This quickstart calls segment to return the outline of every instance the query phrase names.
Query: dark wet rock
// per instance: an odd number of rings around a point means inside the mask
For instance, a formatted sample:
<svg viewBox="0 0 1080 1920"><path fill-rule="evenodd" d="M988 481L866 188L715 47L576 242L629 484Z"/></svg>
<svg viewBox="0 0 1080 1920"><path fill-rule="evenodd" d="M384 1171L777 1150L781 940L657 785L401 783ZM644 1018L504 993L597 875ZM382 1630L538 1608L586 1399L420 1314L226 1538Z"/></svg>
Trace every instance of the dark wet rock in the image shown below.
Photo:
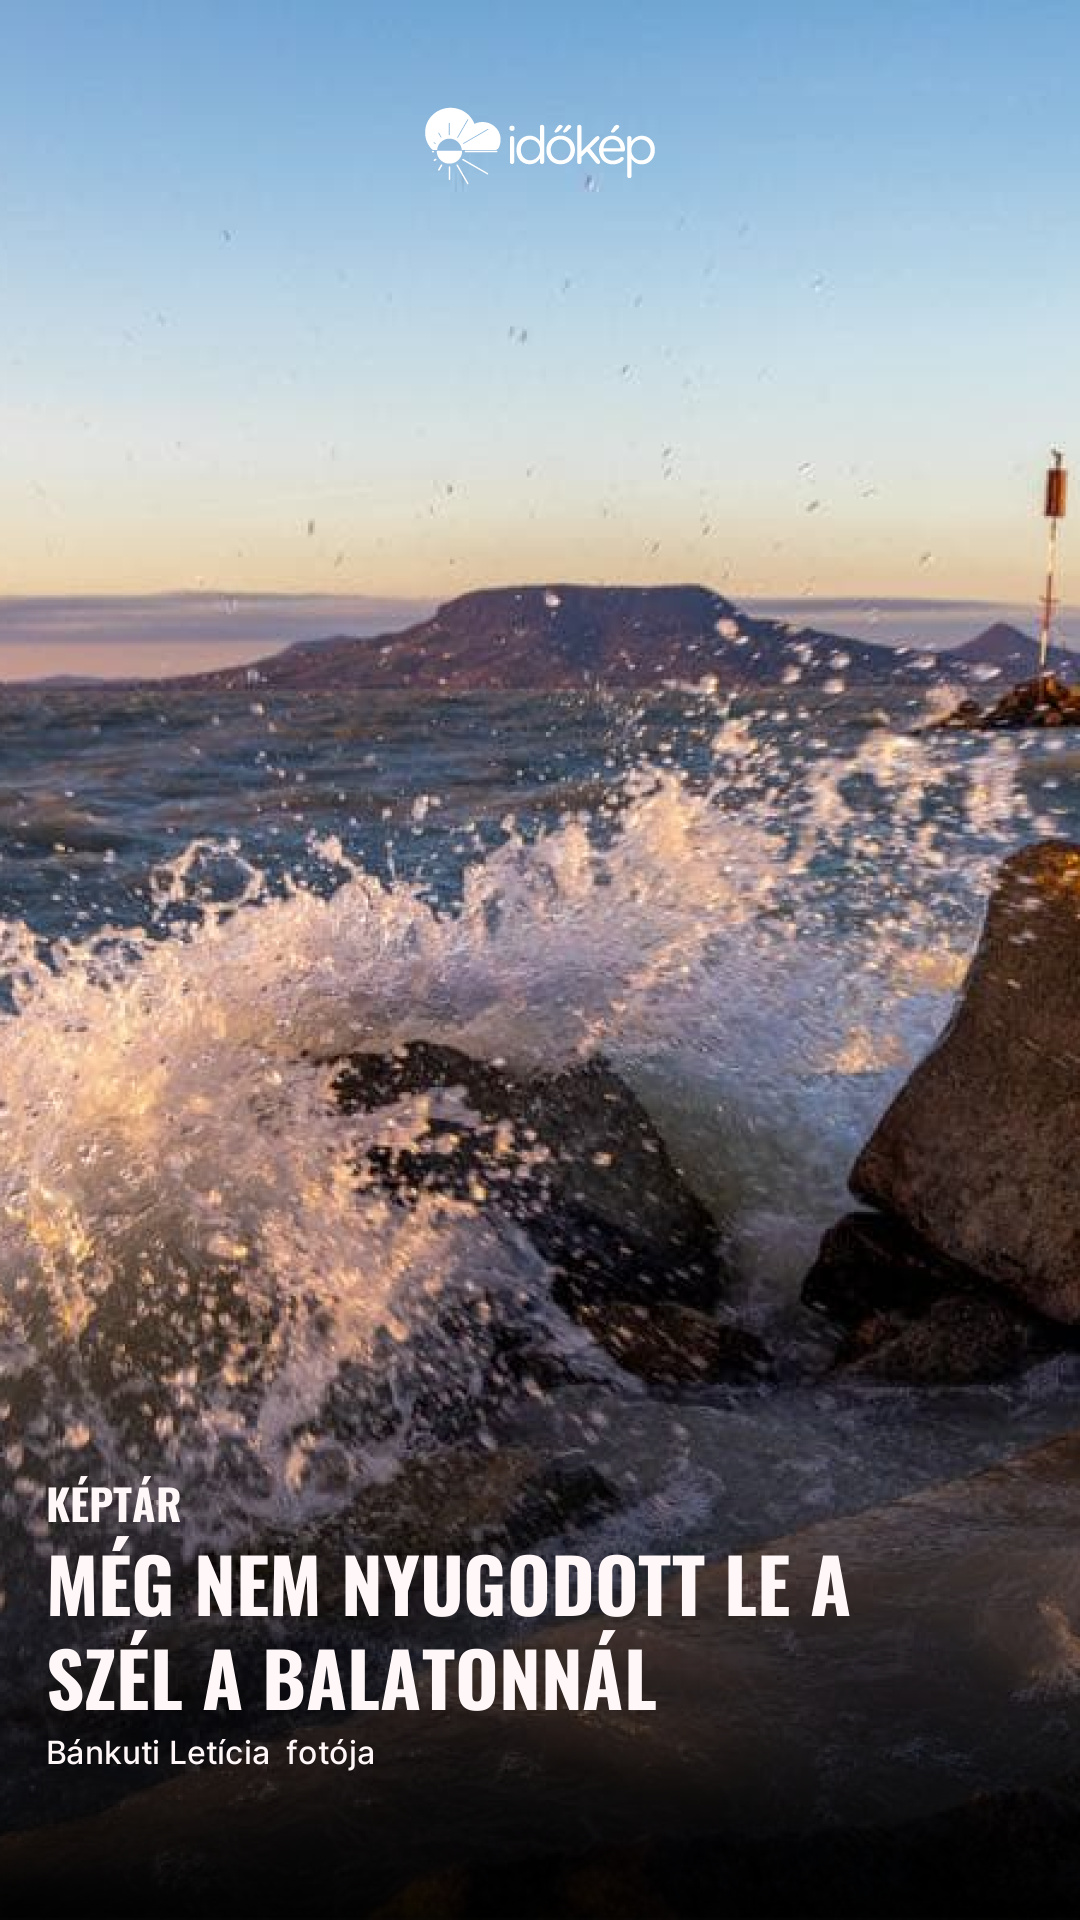
<svg viewBox="0 0 1080 1920"><path fill-rule="evenodd" d="M247 1550L316 1552L320 1560L320 1592L325 1587L328 1608L336 1605L341 1582L342 1556L362 1540L365 1552L408 1553L421 1541L425 1552L457 1553L508 1546L517 1552L591 1524L621 1504L617 1488L589 1460L561 1455L545 1457L530 1446L509 1440L494 1448L459 1443L421 1457L407 1458L387 1480L367 1485L337 1511L280 1534L264 1530Z"/></svg>
<svg viewBox="0 0 1080 1920"><path fill-rule="evenodd" d="M1053 1345L1046 1332L1032 1318L987 1295L973 1292L944 1296L933 1304L926 1315L912 1322L891 1314L873 1315L861 1324L838 1356L838 1364L862 1377L927 1385L964 1385L1007 1378L1049 1354Z"/></svg>
<svg viewBox="0 0 1080 1920"><path fill-rule="evenodd" d="M769 1357L762 1343L749 1330L671 1301L648 1306L621 1300L583 1305L577 1317L611 1356L627 1370L654 1384L686 1386L752 1379L769 1371Z"/></svg>
<svg viewBox="0 0 1080 1920"><path fill-rule="evenodd" d="M415 1042L392 1054L354 1054L340 1064L334 1083L337 1100L346 1112L371 1112L414 1095L432 1096L419 1141L368 1149L360 1174L406 1203L429 1191L489 1205L521 1228L555 1274L555 1299L573 1316L595 1300L674 1301L701 1309L713 1308L723 1293L726 1276L719 1250L717 1224L675 1167L652 1121L634 1094L600 1058L556 1074L519 1075L444 1046Z"/></svg>
<svg viewBox="0 0 1080 1920"><path fill-rule="evenodd" d="M1022 1370L1061 1345L1060 1331L987 1283L969 1269L946 1258L895 1218L868 1211L848 1215L824 1235L818 1258L803 1284L802 1299L846 1330L834 1364L867 1377L927 1384L965 1384L1002 1378Z"/></svg>
<svg viewBox="0 0 1080 1920"><path fill-rule="evenodd" d="M901 1221L945 1259L959 1263L1052 1320L1080 1325L1080 1211L1070 1165L1080 1123L1080 846L1049 841L1024 851L1003 864L992 898L983 935L955 1014L942 1038L908 1080L857 1160L850 1183L857 1197Z"/></svg>
<svg viewBox="0 0 1080 1920"><path fill-rule="evenodd" d="M854 1328L872 1313L891 1312L909 1319L923 1316L941 1295L970 1283L971 1275L957 1264L943 1260L929 1244L896 1219L867 1210L848 1214L824 1234L815 1263L803 1282L803 1303L822 1311L843 1327Z"/></svg>
<svg viewBox="0 0 1080 1920"><path fill-rule="evenodd" d="M617 1489L589 1461L556 1459L540 1465L532 1479L528 1480L489 1533L484 1544L512 1552L521 1552L599 1521L622 1505Z"/></svg>
<svg viewBox="0 0 1080 1920"><path fill-rule="evenodd" d="M935 729L985 731L1034 728L1049 728L1080 725L1080 687L1069 685L1052 672L1021 682L1013 687L988 709L982 709L974 699L966 698L949 714L935 725Z"/></svg>
<svg viewBox="0 0 1080 1920"><path fill-rule="evenodd" d="M424 1193L444 1194L489 1207L523 1231L553 1272L552 1298L625 1369L657 1384L696 1384L751 1377L767 1365L764 1350L753 1335L713 1315L728 1278L719 1252L717 1223L683 1179L646 1111L626 1084L599 1058L555 1074L519 1075L446 1046L415 1042L392 1054L358 1054L339 1064L333 1086L344 1111L371 1113L417 1095L428 1102L407 1145L381 1144L366 1150L360 1175L408 1205ZM547 1367L538 1344L526 1341L518 1354L509 1328L497 1361L505 1379L515 1372L546 1385L564 1363L559 1355Z"/></svg>

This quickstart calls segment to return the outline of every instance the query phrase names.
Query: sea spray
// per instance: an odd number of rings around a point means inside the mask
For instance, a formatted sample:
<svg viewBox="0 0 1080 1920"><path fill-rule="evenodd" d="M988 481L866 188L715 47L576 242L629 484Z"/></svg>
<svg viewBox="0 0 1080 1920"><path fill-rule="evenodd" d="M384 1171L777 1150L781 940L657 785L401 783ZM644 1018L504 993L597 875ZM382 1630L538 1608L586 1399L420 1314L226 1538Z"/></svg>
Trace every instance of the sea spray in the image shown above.
<svg viewBox="0 0 1080 1920"><path fill-rule="evenodd" d="M47 940L17 921L4 924L2 952L13 1013L6 1026L0 1140L0 1362L19 1499L35 1514L44 1480L89 1464L120 1479L132 1459L200 1489L200 1525L210 1532L332 1508L365 1482L391 1473L406 1451L482 1430L499 1392L500 1329L516 1321L581 1358L590 1343L550 1306L543 1262L484 1202L430 1195L408 1210L356 1182L355 1162L389 1128L399 1146L424 1116L401 1107L359 1120L337 1112L329 1091L335 1057L427 1037L529 1071L603 1054L643 1097L702 1196L727 1220L748 1303L762 1316L787 1312L801 1265L840 1201L851 1155L907 1066L941 1023L973 940L984 882L996 854L1033 820L1011 744L970 753L871 729L842 757L819 720L794 708L785 718L720 720L703 765L679 770L666 746L607 783L600 806L539 827L506 814L499 844L463 863L457 899L438 901L422 881L376 875L339 834L310 837L294 871L270 876L235 835L197 839L153 867L150 921Z"/></svg>

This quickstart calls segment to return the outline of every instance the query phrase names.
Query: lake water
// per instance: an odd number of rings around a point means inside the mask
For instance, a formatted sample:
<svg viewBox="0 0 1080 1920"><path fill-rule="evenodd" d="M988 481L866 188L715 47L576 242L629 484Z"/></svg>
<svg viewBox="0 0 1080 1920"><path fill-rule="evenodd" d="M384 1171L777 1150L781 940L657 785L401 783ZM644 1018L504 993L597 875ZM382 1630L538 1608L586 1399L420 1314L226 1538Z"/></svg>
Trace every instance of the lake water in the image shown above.
<svg viewBox="0 0 1080 1920"><path fill-rule="evenodd" d="M7 1599L0 1626L7 1675L41 1659L45 1485L156 1474L182 1489L187 1549L320 1522L434 1442L416 1412L436 1375L474 1440L592 1462L619 1491L619 1511L582 1529L585 1550L726 1550L953 1477L1078 1424L1080 1376L1073 1360L1051 1361L1010 1386L914 1392L839 1380L797 1290L821 1232L842 1210L853 1155L907 1071L943 1026L974 945L995 863L1043 834L1080 832L1080 755L1067 737L916 736L927 693L777 698L730 710L709 694L413 699L8 688L0 698L0 1440ZM327 1098L333 1057L423 1038L544 1071L602 1052L646 1104L683 1171L715 1214L736 1276L731 1303L778 1359L770 1382L657 1395L620 1371L550 1304L540 1258L483 1204L431 1196L407 1210L349 1178L357 1126ZM485 1406L484 1330L518 1318L565 1363L565 1377L513 1405ZM365 1413L344 1433L328 1412L344 1381ZM477 1352L463 1351L454 1300L476 1302Z"/></svg>

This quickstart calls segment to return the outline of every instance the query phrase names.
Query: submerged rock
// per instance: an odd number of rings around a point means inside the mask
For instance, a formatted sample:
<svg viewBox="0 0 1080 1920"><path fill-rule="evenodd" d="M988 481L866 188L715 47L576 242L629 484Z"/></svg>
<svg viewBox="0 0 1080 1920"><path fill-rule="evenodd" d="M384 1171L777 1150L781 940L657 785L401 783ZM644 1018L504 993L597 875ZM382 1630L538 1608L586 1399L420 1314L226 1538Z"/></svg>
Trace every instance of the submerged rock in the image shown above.
<svg viewBox="0 0 1080 1920"><path fill-rule="evenodd" d="M759 1363L762 1351L753 1337L711 1317L727 1285L717 1223L677 1170L657 1130L636 1096L600 1057L554 1074L518 1074L445 1046L416 1041L391 1054L353 1054L337 1066L334 1095L344 1111L369 1113L421 1095L427 1102L407 1144L369 1146L361 1161L361 1178L386 1188L407 1204L426 1192L448 1194L493 1208L522 1230L554 1273L553 1298L628 1369L658 1380L714 1379L742 1374Z"/></svg>

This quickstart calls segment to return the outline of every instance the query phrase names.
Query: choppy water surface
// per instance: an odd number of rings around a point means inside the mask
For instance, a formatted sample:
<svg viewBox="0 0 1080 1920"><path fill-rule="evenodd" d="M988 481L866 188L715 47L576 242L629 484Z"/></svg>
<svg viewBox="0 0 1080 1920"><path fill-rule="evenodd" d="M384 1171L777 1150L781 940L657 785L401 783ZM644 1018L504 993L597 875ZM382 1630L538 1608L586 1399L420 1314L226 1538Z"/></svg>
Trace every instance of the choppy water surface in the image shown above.
<svg viewBox="0 0 1080 1920"><path fill-rule="evenodd" d="M485 1430L497 1326L518 1319L582 1381L535 1397L519 1420L538 1449L585 1452L622 1485L621 1538L694 1538L713 1551L952 1474L1076 1422L1080 1393L1065 1363L1007 1389L910 1395L817 1380L796 1289L822 1228L841 1210L852 1155L910 1065L942 1025L976 936L994 862L1023 841L1080 826L1080 761L1062 738L914 737L917 702L882 711L865 695L726 712L700 690L648 698L337 699L6 690L0 703L0 973L4 998L0 1141L0 1397L8 1538L42 1531L41 1486L54 1479L159 1470L185 1488L190 1544L325 1511L456 1430ZM695 1394L692 1406L648 1396L549 1305L538 1256L476 1204L431 1196L411 1212L355 1185L351 1162L382 1116L346 1118L329 1103L330 1058L423 1037L545 1069L602 1050L645 1100L689 1177L722 1221L739 1279L735 1303L802 1380Z"/></svg>

